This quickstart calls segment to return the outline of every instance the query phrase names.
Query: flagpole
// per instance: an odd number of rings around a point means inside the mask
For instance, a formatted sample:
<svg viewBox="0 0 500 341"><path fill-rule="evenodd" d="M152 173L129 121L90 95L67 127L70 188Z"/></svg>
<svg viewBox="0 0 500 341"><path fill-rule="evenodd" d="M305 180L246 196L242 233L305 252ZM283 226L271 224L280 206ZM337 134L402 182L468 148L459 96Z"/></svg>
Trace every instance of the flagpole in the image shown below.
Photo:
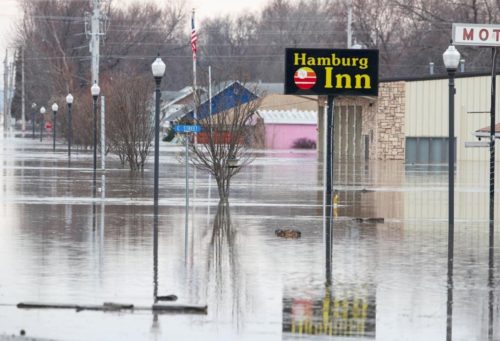
<svg viewBox="0 0 500 341"><path fill-rule="evenodd" d="M193 109L194 124L198 124L197 119L198 118L197 113L198 98L197 93L197 73L196 66L197 44L197 36L195 28L195 10L193 7L192 16L192 21L191 44L193 56L193 91L194 111ZM197 177L196 167L194 167L193 182L193 198L192 221L192 226L196 226L194 221L195 217L195 204L194 200L196 197L196 175ZM195 148L197 147L197 135L198 134L194 133L194 139L193 143Z"/></svg>
<svg viewBox="0 0 500 341"><path fill-rule="evenodd" d="M198 103L197 94L197 81L196 58L196 49L197 49L196 45L197 37L195 29L195 10L193 7L192 16L192 24L191 43L193 54L193 93L194 109L193 113L195 124L197 124L197 107ZM197 136L198 135L194 134L194 141L195 147L197 144Z"/></svg>

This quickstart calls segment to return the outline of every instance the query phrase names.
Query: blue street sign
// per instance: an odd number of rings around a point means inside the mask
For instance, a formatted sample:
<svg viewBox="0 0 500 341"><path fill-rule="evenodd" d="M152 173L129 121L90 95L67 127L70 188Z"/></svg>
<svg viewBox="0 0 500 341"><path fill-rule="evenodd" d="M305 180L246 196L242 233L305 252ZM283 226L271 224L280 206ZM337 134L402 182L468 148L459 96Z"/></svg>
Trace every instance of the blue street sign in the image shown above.
<svg viewBox="0 0 500 341"><path fill-rule="evenodd" d="M175 125L174 128L175 132L180 133L197 133L201 132L201 126L199 125Z"/></svg>

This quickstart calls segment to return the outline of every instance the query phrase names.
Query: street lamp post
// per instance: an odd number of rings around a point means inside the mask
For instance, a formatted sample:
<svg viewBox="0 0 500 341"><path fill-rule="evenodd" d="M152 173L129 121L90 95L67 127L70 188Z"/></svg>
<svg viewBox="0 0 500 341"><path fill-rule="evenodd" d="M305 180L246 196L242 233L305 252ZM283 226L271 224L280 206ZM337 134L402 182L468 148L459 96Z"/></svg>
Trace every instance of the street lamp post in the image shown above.
<svg viewBox="0 0 500 341"><path fill-rule="evenodd" d="M92 85L91 90L91 92L93 99L94 124L93 139L93 165L94 185L94 189L95 191L96 179L96 174L97 152L97 102L100 92L100 88L97 84L97 82L96 82Z"/></svg>
<svg viewBox="0 0 500 341"><path fill-rule="evenodd" d="M450 45L447 50L443 53L443 59L449 78L449 143L448 178L449 182L448 223L448 264L447 303L447 340L451 341L452 337L453 295L453 269L454 247L454 179L455 157L454 122L454 106L455 86L454 82L455 74L459 64L460 58L460 54L453 45Z"/></svg>
<svg viewBox="0 0 500 341"><path fill-rule="evenodd" d="M73 101L73 97L70 92L66 97L66 101L68 108L68 130L67 134L68 146L68 159L70 159L71 155L71 149L72 129L72 119L71 110Z"/></svg>
<svg viewBox="0 0 500 341"><path fill-rule="evenodd" d="M449 189L449 214L448 218L449 222L449 237L453 238L454 226L454 177L455 155L454 125L454 106L455 86L454 82L455 74L459 64L460 58L460 54L453 45L450 45L447 50L443 54L443 59L449 78L449 154L448 167Z"/></svg>
<svg viewBox="0 0 500 341"><path fill-rule="evenodd" d="M56 137L56 115L58 110L58 106L57 103L53 103L52 107L53 115L53 151L55 151Z"/></svg>
<svg viewBox="0 0 500 341"><path fill-rule="evenodd" d="M40 109L40 142L41 142L43 137L44 119L44 115L46 111L45 107L42 106Z"/></svg>
<svg viewBox="0 0 500 341"><path fill-rule="evenodd" d="M155 96L155 137L154 160L154 201L155 213L157 213L158 204L159 171L159 132L160 110L160 96L161 98L160 86L162 78L165 72L166 66L158 54L158 56L152 64L152 72L156 83Z"/></svg>
<svg viewBox="0 0 500 341"><path fill-rule="evenodd" d="M32 103L31 107L32 109L32 138L35 139L35 115L36 103Z"/></svg>

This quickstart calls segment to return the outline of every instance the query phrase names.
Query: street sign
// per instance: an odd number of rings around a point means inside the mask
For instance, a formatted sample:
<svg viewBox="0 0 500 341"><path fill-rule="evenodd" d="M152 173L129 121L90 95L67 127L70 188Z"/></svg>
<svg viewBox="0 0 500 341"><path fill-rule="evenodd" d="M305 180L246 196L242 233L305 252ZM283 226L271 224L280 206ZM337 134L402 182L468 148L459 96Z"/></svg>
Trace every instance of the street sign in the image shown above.
<svg viewBox="0 0 500 341"><path fill-rule="evenodd" d="M496 46L500 46L500 25L480 24L458 23L453 23L452 28L452 34L454 46L455 45L489 46L492 47Z"/></svg>
<svg viewBox="0 0 500 341"><path fill-rule="evenodd" d="M490 142L486 141L470 141L465 142L465 147L468 148L483 148L490 147Z"/></svg>
<svg viewBox="0 0 500 341"><path fill-rule="evenodd" d="M201 132L201 126L199 125L175 125L174 128L175 132L180 133L197 133Z"/></svg>

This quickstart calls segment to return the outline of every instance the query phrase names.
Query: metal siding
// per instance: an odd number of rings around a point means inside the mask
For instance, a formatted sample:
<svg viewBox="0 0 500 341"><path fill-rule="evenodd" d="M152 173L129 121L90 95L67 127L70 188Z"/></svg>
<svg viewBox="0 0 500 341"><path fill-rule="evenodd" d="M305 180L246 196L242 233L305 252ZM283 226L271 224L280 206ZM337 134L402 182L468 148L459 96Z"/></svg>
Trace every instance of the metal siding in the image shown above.
<svg viewBox="0 0 500 341"><path fill-rule="evenodd" d="M406 136L447 136L447 113L443 109L443 99L439 95L446 91L446 86L443 87L442 81L438 80L429 81L409 82L406 87L407 95L407 106L405 124L405 130Z"/></svg>
<svg viewBox="0 0 500 341"><path fill-rule="evenodd" d="M435 80L413 81L406 83L406 96L405 135L413 137L448 136L448 79ZM489 126L490 114L467 114L468 111L490 111L490 95L491 77L487 76L480 77L460 78L455 80L456 85L455 108L455 135L457 139L457 160L489 160L489 148L465 148L465 142L476 140L471 134L478 129ZM497 75L497 113L499 113L500 80Z"/></svg>
<svg viewBox="0 0 500 341"><path fill-rule="evenodd" d="M477 140L471 135L475 130L489 125L489 114L468 114L469 111L489 111L490 107L490 91L491 81L490 77L477 77L473 78L458 79L456 83L456 108L455 108L457 127L456 125L457 139L457 160L478 160L485 161L489 159L489 149L485 148L465 148L465 142Z"/></svg>

